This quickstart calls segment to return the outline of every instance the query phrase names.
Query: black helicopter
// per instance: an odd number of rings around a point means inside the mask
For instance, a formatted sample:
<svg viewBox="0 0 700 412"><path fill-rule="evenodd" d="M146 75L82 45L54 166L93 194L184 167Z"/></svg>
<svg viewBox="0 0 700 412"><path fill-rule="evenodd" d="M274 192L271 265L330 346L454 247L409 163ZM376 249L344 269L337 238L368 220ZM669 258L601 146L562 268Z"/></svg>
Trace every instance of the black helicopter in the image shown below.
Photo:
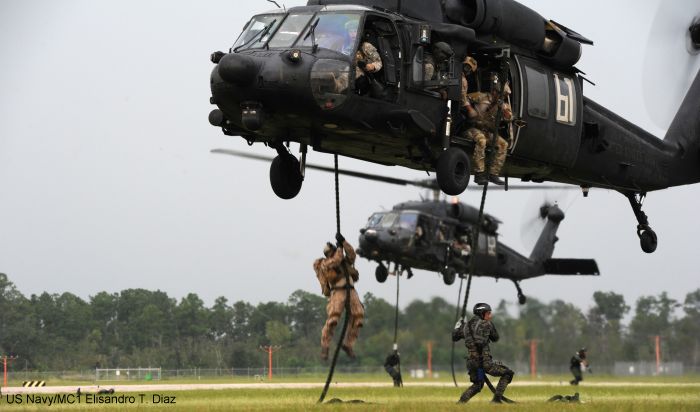
<svg viewBox="0 0 700 412"><path fill-rule="evenodd" d="M435 171L440 188L447 194L459 194L467 187L472 169L469 157L474 144L462 135L464 124L455 108L459 107L462 61L468 55L476 59L479 69L469 81L470 91L489 91L489 77L500 72L501 87L507 80L513 95L500 95L509 101L517 122L493 126L510 141L504 176L534 182L553 181L580 186L586 196L590 187L613 189L627 197L635 215L641 247L648 254L657 249L657 237L641 207L647 192L700 181L700 75L696 76L663 141L583 96L583 73L574 66L580 58L582 45L593 43L576 32L512 0L309 0L307 6L275 10L252 17L229 52L212 53L211 102L219 107L209 114L209 122L230 136L241 136L251 145L259 141L275 149L278 155L271 163L270 180L275 194L286 199L296 196L302 186L308 146L317 151L343 155L385 165L398 165L425 171ZM356 68L355 51L362 40L376 46L384 67L372 77L374 86L369 93L355 87ZM427 79L425 66L437 41L450 44L454 54L439 66L436 77ZM688 39L694 50L700 50L700 21L689 21ZM289 142L300 143L301 162L289 150ZM700 8L688 11L689 20ZM346 27L357 27L356 34Z"/></svg>
<svg viewBox="0 0 700 412"><path fill-rule="evenodd" d="M379 283L387 281L390 265L394 263L394 274L406 272L409 279L413 276L412 269L421 269L440 273L446 285L454 284L457 276L464 277L472 271L471 259L475 259L472 275L512 280L517 288L519 302L523 304L527 301L519 284L521 280L547 275L600 275L596 261L592 259L564 259L552 258L559 225L564 218L564 212L555 204L544 204L539 209L538 214L545 224L529 257L523 256L498 240L498 228L501 220L485 212L479 224L479 209L453 199L452 203L439 199L440 188L434 178L414 181L340 169L338 173L347 176L393 184L415 186L433 191L433 200L411 201L395 205L392 210L373 213L360 231L358 255L378 264L374 274ZM213 149L212 153L269 161L269 157L251 154L228 149ZM511 190L536 190L569 188L565 186L537 185L514 185ZM306 168L334 173L333 168L307 163ZM478 232L477 250L471 251L472 238Z"/></svg>
<svg viewBox="0 0 700 412"><path fill-rule="evenodd" d="M552 258L555 244L558 239L555 234L565 214L556 204L540 206L539 215L546 223L529 257L524 256L499 241L497 231L500 220L486 213L480 225L478 219L479 209L460 202L432 200L405 202L397 205L390 211L375 212L368 220L366 227L360 230L358 255L378 264L375 273L377 281L384 282L388 277L390 263L393 262L398 271L406 270L409 277L413 276L411 268L439 272L447 285L453 284L457 276L464 277L471 271L471 259L475 259L473 275L513 280L517 289L519 302L524 305L526 299L518 282L522 280L545 275L599 275L597 263L592 259L562 259ZM478 225L478 247L474 252L470 247Z"/></svg>

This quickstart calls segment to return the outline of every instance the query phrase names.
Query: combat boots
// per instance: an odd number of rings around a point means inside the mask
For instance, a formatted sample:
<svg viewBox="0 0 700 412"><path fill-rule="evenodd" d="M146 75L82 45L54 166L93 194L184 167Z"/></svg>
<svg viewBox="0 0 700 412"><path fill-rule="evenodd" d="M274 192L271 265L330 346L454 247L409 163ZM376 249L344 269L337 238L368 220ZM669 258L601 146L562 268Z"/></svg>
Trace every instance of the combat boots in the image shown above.
<svg viewBox="0 0 700 412"><path fill-rule="evenodd" d="M491 401L491 403L506 403L511 404L516 403L516 402L504 397L505 396L496 394Z"/></svg>
<svg viewBox="0 0 700 412"><path fill-rule="evenodd" d="M505 184L505 182L499 178L499 176L494 174L490 174L488 178L489 181L494 184L501 186Z"/></svg>
<svg viewBox="0 0 700 412"><path fill-rule="evenodd" d="M346 345L342 345L342 348L351 359L354 359L356 356L353 350L353 349Z"/></svg>
<svg viewBox="0 0 700 412"><path fill-rule="evenodd" d="M478 184L479 185L483 185L487 183L489 179L488 178L487 174L484 172L477 172L474 176L474 183Z"/></svg>

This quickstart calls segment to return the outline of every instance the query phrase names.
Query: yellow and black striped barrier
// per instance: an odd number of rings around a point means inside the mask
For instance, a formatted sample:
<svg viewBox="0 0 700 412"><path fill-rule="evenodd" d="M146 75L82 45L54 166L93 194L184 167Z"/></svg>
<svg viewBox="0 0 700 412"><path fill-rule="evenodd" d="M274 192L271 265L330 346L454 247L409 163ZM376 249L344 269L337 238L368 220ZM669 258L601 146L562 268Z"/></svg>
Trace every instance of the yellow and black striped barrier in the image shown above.
<svg viewBox="0 0 700 412"><path fill-rule="evenodd" d="M46 383L45 381L24 381L22 386L25 387L44 387Z"/></svg>

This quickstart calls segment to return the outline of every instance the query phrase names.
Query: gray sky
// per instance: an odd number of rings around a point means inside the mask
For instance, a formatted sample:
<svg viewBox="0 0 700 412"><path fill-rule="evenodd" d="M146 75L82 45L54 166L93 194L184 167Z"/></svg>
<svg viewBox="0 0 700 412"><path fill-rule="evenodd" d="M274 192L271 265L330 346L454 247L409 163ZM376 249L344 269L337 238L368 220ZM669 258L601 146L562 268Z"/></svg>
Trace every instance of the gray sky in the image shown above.
<svg viewBox="0 0 700 412"><path fill-rule="evenodd" d="M221 147L273 154L263 147L249 149L242 139L227 137L208 124L210 52L228 49L249 17L272 6L264 0L192 2L164 1L76 1L0 0L0 267L24 294L70 291L84 298L104 290L113 292L128 288L160 289L177 298L194 291L210 305L217 296L254 302L286 299L296 288L319 292L311 264L335 233L332 175L309 172L300 195L291 201L278 200L269 187L268 164L210 154L209 149ZM585 85L586 95L661 138L700 64L700 58L687 54L684 35L692 16L700 14L698 1L676 0L661 8L662 1L587 2L530 0L522 3L594 40L596 46L586 46L579 66L597 86ZM651 193L644 207L661 242L655 255L647 255L640 251L635 231L636 222L625 197L612 192L595 191L585 200L577 193L561 227L555 257L597 258L602 277L548 277L522 282L525 294L545 300L560 298L588 308L595 290L612 290L625 295L628 301L665 290L678 300L699 286L696 238L700 226L694 212L700 193L698 185ZM342 225L345 235L356 244L358 231L372 212L420 196L418 190L341 178ZM527 255L520 236L522 219L534 214L542 195L491 192L486 209L503 220L501 240ZM458 285L445 286L435 273L421 272L402 285L402 302L439 296L455 302ZM511 282L476 278L471 299L493 301L516 298ZM357 264L361 274L359 293L370 292L393 301L394 283L378 284L374 279L374 266L363 260ZM421 172L340 158L341 167L406 178L424 178ZM332 165L332 156L311 152L308 161ZM460 200L477 204L479 194L468 191Z"/></svg>

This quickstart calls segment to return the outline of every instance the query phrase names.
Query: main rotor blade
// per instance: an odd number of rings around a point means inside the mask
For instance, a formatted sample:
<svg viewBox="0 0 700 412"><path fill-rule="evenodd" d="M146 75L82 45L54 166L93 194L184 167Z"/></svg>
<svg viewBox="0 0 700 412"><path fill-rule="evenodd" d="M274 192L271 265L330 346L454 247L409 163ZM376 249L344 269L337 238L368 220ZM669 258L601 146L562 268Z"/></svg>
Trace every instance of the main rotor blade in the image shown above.
<svg viewBox="0 0 700 412"><path fill-rule="evenodd" d="M339 174L363 179L405 186L412 186L429 189L439 189L436 179L413 180L409 180L354 171L342 169L339 169ZM562 190L579 190L579 186L571 185L533 184L508 184L508 190L551 190L555 189ZM222 154L258 160L271 162L273 157L249 153L228 149L220 149L213 149L209 152L216 154ZM308 163L305 168L333 173L335 168ZM489 190L504 190L505 186L489 185ZM477 185L469 185L466 190L482 190L483 188Z"/></svg>
<svg viewBox="0 0 700 412"><path fill-rule="evenodd" d="M556 184L544 184L535 183L531 184L508 184L508 191L515 190L580 190L579 186L572 185ZM505 191L505 186L499 186L494 184L490 184L488 188L489 191L494 190L501 191ZM483 186L473 185L467 186L467 190L483 190Z"/></svg>
<svg viewBox="0 0 700 412"><path fill-rule="evenodd" d="M416 181L377 175L361 172L339 169L339 174L370 180L404 186L408 185L431 189L437 188L437 184L434 180L424 181ZM258 160L271 161L274 159L268 156L246 153L228 149L212 149L211 153L228 155ZM332 173L334 173L334 168L313 164L307 163L305 168Z"/></svg>

